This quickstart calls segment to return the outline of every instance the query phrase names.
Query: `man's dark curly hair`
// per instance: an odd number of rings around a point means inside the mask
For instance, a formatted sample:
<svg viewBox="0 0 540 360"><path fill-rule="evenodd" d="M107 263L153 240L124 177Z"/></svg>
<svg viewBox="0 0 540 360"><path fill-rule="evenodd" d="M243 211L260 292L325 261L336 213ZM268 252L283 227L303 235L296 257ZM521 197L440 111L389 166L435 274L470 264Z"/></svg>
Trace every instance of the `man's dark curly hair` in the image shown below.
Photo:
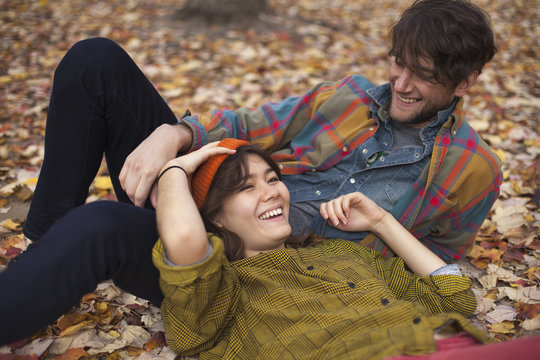
<svg viewBox="0 0 540 360"><path fill-rule="evenodd" d="M397 64L405 66L420 77L428 75L440 83L456 86L476 70L480 74L484 65L492 59L497 50L488 14L476 5L467 0L416 0L411 7L405 10L398 22L392 26L391 31L392 45L388 55L394 56ZM434 63L432 69L425 69L426 61Z"/></svg>

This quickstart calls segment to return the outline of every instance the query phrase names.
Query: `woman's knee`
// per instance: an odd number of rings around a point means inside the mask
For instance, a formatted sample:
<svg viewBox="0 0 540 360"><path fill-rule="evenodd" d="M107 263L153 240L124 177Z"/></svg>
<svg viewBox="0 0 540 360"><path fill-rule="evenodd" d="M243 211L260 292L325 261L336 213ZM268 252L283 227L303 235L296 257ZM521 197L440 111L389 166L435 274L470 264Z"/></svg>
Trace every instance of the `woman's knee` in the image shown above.
<svg viewBox="0 0 540 360"><path fill-rule="evenodd" d="M121 69L128 62L133 61L121 46L109 39L99 37L82 40L74 44L68 51L56 69L56 74L66 71L79 71L101 69Z"/></svg>
<svg viewBox="0 0 540 360"><path fill-rule="evenodd" d="M113 201L96 201L73 209L65 217L64 222L70 224L77 228L82 230L87 233L92 233L97 232L101 234L119 231L139 233L144 228L151 230L155 230L155 212L135 206L130 204Z"/></svg>

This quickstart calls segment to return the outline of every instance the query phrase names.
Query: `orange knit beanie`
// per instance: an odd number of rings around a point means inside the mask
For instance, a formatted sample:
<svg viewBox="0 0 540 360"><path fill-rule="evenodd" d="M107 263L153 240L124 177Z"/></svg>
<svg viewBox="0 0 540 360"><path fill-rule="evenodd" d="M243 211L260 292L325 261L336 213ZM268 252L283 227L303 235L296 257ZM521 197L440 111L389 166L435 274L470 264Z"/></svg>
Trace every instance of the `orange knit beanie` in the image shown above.
<svg viewBox="0 0 540 360"><path fill-rule="evenodd" d="M222 163L229 155L225 154L219 154L221 155L212 156L195 171L191 181L191 191L197 207L200 209L204 203L213 179L218 169ZM250 143L244 140L240 140L231 138L226 138L219 142L217 146L233 149L243 146L250 145Z"/></svg>

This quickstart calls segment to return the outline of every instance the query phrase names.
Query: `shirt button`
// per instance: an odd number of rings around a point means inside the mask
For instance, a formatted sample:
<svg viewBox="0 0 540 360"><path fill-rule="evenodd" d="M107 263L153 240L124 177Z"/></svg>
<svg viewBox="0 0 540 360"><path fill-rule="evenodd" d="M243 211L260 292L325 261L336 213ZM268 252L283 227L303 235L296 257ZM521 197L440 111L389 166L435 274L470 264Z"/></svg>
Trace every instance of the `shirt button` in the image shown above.
<svg viewBox="0 0 540 360"><path fill-rule="evenodd" d="M414 157L417 158L421 157L420 156L420 154L418 153L414 153Z"/></svg>
<svg viewBox="0 0 540 360"><path fill-rule="evenodd" d="M278 165L278 166L281 171L283 169L283 165L281 164Z"/></svg>
<svg viewBox="0 0 540 360"><path fill-rule="evenodd" d="M362 152L363 154L367 154L368 152L368 150L367 149L363 149Z"/></svg>
<svg viewBox="0 0 540 360"><path fill-rule="evenodd" d="M389 300L385 298L381 299L382 306L383 305L387 305L389 304Z"/></svg>
<svg viewBox="0 0 540 360"><path fill-rule="evenodd" d="M351 288L355 288L355 284L351 282L348 282L348 286Z"/></svg>
<svg viewBox="0 0 540 360"><path fill-rule="evenodd" d="M355 179L353 178L352 178L349 180L351 184L354 184L355 183Z"/></svg>
<svg viewBox="0 0 540 360"><path fill-rule="evenodd" d="M321 195L321 191L320 190L316 190L318 191L315 191L315 193L317 196Z"/></svg>
<svg viewBox="0 0 540 360"><path fill-rule="evenodd" d="M314 169L311 169L311 172L316 172L316 169L312 168Z"/></svg>
<svg viewBox="0 0 540 360"><path fill-rule="evenodd" d="M347 147L343 147L342 150L342 152L346 153L347 151L348 153L348 148Z"/></svg>
<svg viewBox="0 0 540 360"><path fill-rule="evenodd" d="M416 324L417 324L422 320L418 317L417 317L413 319L413 323Z"/></svg>
<svg viewBox="0 0 540 360"><path fill-rule="evenodd" d="M381 162L384 162L385 158L383 155L380 159Z"/></svg>
<svg viewBox="0 0 540 360"><path fill-rule="evenodd" d="M314 267L310 265L310 266L307 267L307 270L313 270L314 268Z"/></svg>
<svg viewBox="0 0 540 360"><path fill-rule="evenodd" d="M383 142L383 145L386 146L388 145L388 142L384 141L386 142Z"/></svg>
<svg viewBox="0 0 540 360"><path fill-rule="evenodd" d="M374 129L374 127L370 127L369 130L369 131L373 131Z"/></svg>

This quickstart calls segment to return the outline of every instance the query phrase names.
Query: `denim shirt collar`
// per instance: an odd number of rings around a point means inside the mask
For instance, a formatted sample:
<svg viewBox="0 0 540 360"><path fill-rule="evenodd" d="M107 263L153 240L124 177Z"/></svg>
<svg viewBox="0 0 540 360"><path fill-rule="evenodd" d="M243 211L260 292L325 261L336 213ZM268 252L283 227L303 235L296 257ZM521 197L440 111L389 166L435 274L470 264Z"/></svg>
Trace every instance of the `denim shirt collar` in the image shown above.
<svg viewBox="0 0 540 360"><path fill-rule="evenodd" d="M423 140L427 140L434 137L442 125L447 121L454 110L458 100L458 98L455 98L449 107L445 109L438 112L438 115L436 120L430 123L423 128L422 128L420 133ZM366 92L370 95L374 102L380 107L388 103L391 99L391 91L389 82L367 90ZM381 119L385 122L388 119Z"/></svg>

